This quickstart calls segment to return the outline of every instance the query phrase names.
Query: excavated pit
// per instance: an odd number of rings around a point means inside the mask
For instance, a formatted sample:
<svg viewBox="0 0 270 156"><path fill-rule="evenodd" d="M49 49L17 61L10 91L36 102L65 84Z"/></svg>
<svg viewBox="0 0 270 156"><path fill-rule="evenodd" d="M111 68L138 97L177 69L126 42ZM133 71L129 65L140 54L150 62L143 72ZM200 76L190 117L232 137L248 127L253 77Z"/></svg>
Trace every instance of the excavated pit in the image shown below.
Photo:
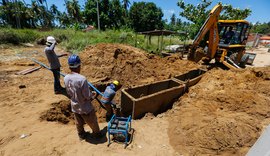
<svg viewBox="0 0 270 156"><path fill-rule="evenodd" d="M170 109L175 101L176 100L187 91L188 87L195 85L202 77L202 76L206 71L199 69L193 70L181 75L176 76L170 79L165 80L152 83L146 85L142 85L130 88L123 89L121 93L121 111L124 116L132 115L132 119L137 119L143 117L147 113L152 113L155 115L162 113Z"/></svg>
<svg viewBox="0 0 270 156"><path fill-rule="evenodd" d="M172 108L173 103L182 95L187 91L187 88L196 84L201 78L205 71L200 69L196 69L198 70L193 70L181 75L178 75L170 79L165 80L152 83L144 85L134 86L136 87L122 89L121 94L121 106L119 114L122 116L127 116L132 115L132 119L137 119L143 117L147 113L151 113L155 115L155 116L168 110ZM61 123L66 124L74 120L71 110L70 103L69 101L59 101L61 102L51 104L51 108L41 114L41 120L52 121L56 121ZM104 122L105 118L104 116L105 110L99 109L100 105L95 99L92 103L97 111L97 115L99 122ZM103 92L108 84L104 83L102 84L97 84L96 88ZM100 99L100 96L97 97Z"/></svg>
<svg viewBox="0 0 270 156"><path fill-rule="evenodd" d="M144 112L155 112L155 114L165 111L172 106L173 99L177 98L184 90L183 82L180 83L170 78L180 75L186 72L200 67L198 64L180 59L177 55L162 58L152 54L148 54L144 51L130 46L119 44L97 44L99 45L87 47L86 50L79 55L83 63L81 73L102 92L105 90L106 85L114 80L119 80L123 86L122 89L127 90L124 88L134 88L136 86L144 86L147 88L148 84L152 84L150 88L156 88L148 93L141 92L146 96L140 99L145 103L151 102L156 95L169 96L171 97L163 99L163 104L153 105L153 109L143 108L146 104L142 104L142 108L137 107ZM95 99L93 102L99 122L105 122L105 114L106 112ZM121 93L119 90L115 97L115 101L118 106L120 103L126 103L125 100L121 100ZM69 69L65 66L63 66L64 73L68 73ZM126 115L129 115L124 108L121 112ZM130 106L130 102L124 105ZM141 117L142 113L137 114ZM170 93L166 93L168 89ZM131 90L127 89L128 93ZM152 96L146 95L151 94ZM131 112L133 111L127 110Z"/></svg>

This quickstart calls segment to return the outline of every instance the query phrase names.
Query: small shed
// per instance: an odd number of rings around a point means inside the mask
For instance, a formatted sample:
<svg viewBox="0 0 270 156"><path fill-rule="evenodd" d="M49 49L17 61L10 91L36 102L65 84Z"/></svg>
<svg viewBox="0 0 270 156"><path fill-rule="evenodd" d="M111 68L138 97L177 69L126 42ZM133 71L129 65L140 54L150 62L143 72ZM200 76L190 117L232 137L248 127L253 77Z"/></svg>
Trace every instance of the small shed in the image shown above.
<svg viewBox="0 0 270 156"><path fill-rule="evenodd" d="M183 31L179 32L167 30L155 30L151 31L140 32L137 34L142 34L146 36L147 40L147 47L150 43L151 45L151 37L154 36L158 36L158 47L159 51L163 49L163 36L179 35L186 35L187 33ZM137 44L137 41L136 42Z"/></svg>

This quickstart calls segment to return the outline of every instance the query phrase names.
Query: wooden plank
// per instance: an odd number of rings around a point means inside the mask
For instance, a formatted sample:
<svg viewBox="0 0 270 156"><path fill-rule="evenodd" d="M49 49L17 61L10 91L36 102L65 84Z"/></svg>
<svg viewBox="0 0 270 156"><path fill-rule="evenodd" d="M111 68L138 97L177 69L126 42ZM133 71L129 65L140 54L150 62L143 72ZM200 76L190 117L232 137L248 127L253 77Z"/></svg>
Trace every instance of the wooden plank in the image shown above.
<svg viewBox="0 0 270 156"><path fill-rule="evenodd" d="M14 74L19 75L25 75L40 69L42 67L40 66L38 67L34 67L20 71Z"/></svg>

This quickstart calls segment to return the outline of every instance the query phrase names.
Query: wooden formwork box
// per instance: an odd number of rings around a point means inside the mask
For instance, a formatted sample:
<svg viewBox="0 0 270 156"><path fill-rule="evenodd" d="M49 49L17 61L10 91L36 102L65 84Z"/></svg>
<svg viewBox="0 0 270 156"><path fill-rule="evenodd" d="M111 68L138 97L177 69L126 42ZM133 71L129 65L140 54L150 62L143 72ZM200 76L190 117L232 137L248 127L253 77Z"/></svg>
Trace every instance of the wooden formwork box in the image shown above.
<svg viewBox="0 0 270 156"><path fill-rule="evenodd" d="M173 77L172 79L180 83L182 83L186 84L187 87L193 86L194 85L200 81L203 75L206 71L207 70L197 69L196 70L192 70L184 74L178 75Z"/></svg>
<svg viewBox="0 0 270 156"><path fill-rule="evenodd" d="M145 85L143 85L132 88L123 89L121 93L121 111L125 117L131 114L132 114L132 118L135 119L142 117L147 113L149 112L155 114L155 115L166 110L173 102L177 98L184 93L185 89L185 85L182 83L171 79L167 79L167 80L160 81L153 83Z"/></svg>

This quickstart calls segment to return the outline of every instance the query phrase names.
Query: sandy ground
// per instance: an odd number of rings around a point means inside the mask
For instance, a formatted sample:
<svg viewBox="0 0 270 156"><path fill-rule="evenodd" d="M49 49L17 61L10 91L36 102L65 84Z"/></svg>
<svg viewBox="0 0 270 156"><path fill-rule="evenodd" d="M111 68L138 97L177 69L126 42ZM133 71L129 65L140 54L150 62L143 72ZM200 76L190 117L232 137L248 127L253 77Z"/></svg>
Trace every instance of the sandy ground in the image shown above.
<svg viewBox="0 0 270 156"><path fill-rule="evenodd" d="M270 52L268 52L268 49L270 48L260 47L258 48L256 48L251 50L247 50L247 52L253 53L256 54L255 60L254 61L252 65L250 66L253 67L261 67L270 66Z"/></svg>
<svg viewBox="0 0 270 156"><path fill-rule="evenodd" d="M228 72L219 69L212 71L186 94L176 102L173 109L156 117L149 116L139 120L132 121L132 126L135 130L131 144L125 150L123 144L113 143L107 148L108 137L98 140L79 141L74 124L72 120L67 124L56 122L48 122L40 119L41 114L50 109L52 103L57 103L68 100L67 96L53 94L53 81L51 72L44 69L39 70L27 75L15 75L16 72L32 67L33 63L23 57L34 57L40 61L47 63L42 53L42 45L29 48L21 47L1 48L0 71L1 88L0 95L0 155L125 155L214 155L218 154L225 155L244 155L256 140L265 126L270 123L269 106L269 82L268 77L269 69L259 69L236 73L230 71L229 82L226 77L219 79ZM185 72L198 66L175 57L161 59L151 55L142 54L142 50L122 45L112 45L102 44L95 47L91 47L81 54L83 65L82 74L86 75L90 82L106 83L114 79L120 79L126 87L168 78L174 75ZM215 100L218 93L210 90L216 90L223 92L234 89L232 86L241 84L235 90L254 90L253 95L246 98L255 101L247 107L243 104L238 108L233 107L241 93L234 95L231 91L229 95L234 97L229 101L226 95L219 96L219 100ZM102 111L96 107L101 127L105 132L107 124L102 121ZM65 65L67 58L63 56L60 60L63 66L63 70L66 74L68 70ZM269 55L262 57L257 53L258 58L264 58L264 63L270 60ZM262 105L257 106L256 96L260 96ZM252 79L252 88L246 88ZM259 66L256 58L254 62L254 66ZM206 107L211 101L215 101L213 105ZM254 73L259 73L259 77L254 76ZM26 138L19 138L25 133ZM85 126L86 130L91 131L89 127ZM216 127L224 130L219 132ZM239 79L249 77L243 81ZM226 89L219 89L224 85ZM121 51L116 52L119 46ZM56 48L58 52L63 50ZM106 64L112 64L109 68ZM119 102L119 94L116 98ZM236 80L234 76L240 77ZM256 91L256 87L261 89ZM244 103L247 101L238 101ZM219 110L223 108L224 112Z"/></svg>

